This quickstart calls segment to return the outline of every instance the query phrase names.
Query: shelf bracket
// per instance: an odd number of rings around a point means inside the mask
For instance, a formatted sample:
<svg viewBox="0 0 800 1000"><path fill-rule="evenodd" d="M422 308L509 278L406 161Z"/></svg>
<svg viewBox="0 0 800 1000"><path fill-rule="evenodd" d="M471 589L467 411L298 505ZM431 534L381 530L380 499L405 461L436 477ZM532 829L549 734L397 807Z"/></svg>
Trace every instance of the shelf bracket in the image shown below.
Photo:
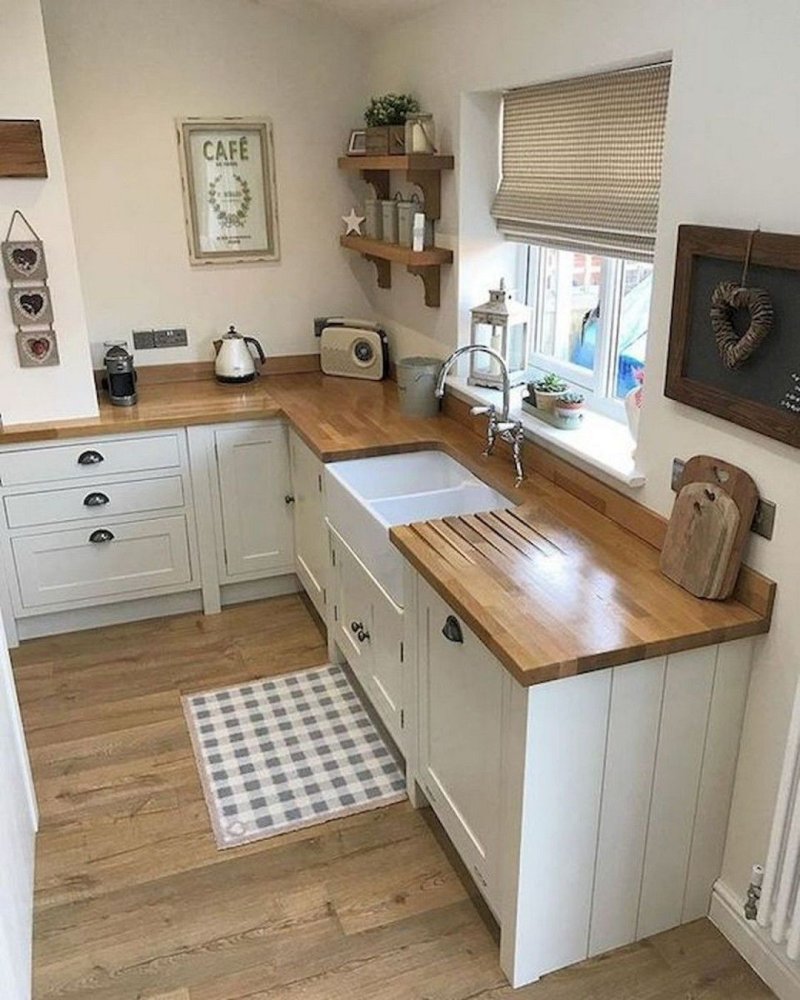
<svg viewBox="0 0 800 1000"><path fill-rule="evenodd" d="M406 172L407 180L420 188L423 194L425 215L430 219L439 220L441 213L441 174L437 171L410 169Z"/></svg>
<svg viewBox="0 0 800 1000"><path fill-rule="evenodd" d="M425 302L426 306L435 308L440 306L440 269L439 265L407 265L407 269L408 273L420 277L423 281L425 293Z"/></svg>
<svg viewBox="0 0 800 1000"><path fill-rule="evenodd" d="M375 265L377 272L377 283L380 288L387 289L391 288L391 262L385 259L376 257L369 254L364 254L365 259L369 261Z"/></svg>
<svg viewBox="0 0 800 1000"><path fill-rule="evenodd" d="M374 190L376 198L385 200L390 198L390 175L389 171L383 170L361 170L362 177Z"/></svg>

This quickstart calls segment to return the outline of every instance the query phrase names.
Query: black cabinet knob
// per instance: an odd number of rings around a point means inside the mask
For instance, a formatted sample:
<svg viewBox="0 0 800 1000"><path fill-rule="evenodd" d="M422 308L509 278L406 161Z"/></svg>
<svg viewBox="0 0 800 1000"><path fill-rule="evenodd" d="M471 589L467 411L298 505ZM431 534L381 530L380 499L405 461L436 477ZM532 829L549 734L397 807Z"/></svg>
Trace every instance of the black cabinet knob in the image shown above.
<svg viewBox="0 0 800 1000"><path fill-rule="evenodd" d="M284 499L285 499L285 503L288 505L292 504L295 502L295 498L292 494L287 494Z"/></svg>
<svg viewBox="0 0 800 1000"><path fill-rule="evenodd" d="M446 619L445 623L442 629L442 633L445 638L452 642L459 643L463 643L463 633L458 619L454 615L449 615Z"/></svg>
<svg viewBox="0 0 800 1000"><path fill-rule="evenodd" d="M86 466L98 464L104 461L104 456L97 451L93 450L87 450L80 454L77 460L78 464Z"/></svg>
<svg viewBox="0 0 800 1000"><path fill-rule="evenodd" d="M362 628L358 631L357 636L358 640L362 643L369 640L370 636L368 632Z"/></svg>
<svg viewBox="0 0 800 1000"><path fill-rule="evenodd" d="M363 629L363 623L356 621L352 621L350 625L352 633L357 633Z"/></svg>
<svg viewBox="0 0 800 1000"><path fill-rule="evenodd" d="M111 531L107 529L97 529L90 534L89 539L90 543L98 544L113 541L115 537Z"/></svg>
<svg viewBox="0 0 800 1000"><path fill-rule="evenodd" d="M109 503L109 497L105 494L101 492L91 492L83 499L83 504L88 507L96 507L103 506Z"/></svg>

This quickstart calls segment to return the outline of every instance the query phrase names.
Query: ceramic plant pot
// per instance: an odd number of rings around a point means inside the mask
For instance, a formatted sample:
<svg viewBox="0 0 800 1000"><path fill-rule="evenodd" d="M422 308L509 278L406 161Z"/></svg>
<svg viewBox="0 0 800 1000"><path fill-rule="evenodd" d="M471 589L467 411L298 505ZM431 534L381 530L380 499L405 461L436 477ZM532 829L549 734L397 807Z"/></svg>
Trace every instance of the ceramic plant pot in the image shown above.
<svg viewBox="0 0 800 1000"><path fill-rule="evenodd" d="M550 413L554 413L557 402L565 395L567 390L555 391L545 391L534 387L534 395L537 408Z"/></svg>

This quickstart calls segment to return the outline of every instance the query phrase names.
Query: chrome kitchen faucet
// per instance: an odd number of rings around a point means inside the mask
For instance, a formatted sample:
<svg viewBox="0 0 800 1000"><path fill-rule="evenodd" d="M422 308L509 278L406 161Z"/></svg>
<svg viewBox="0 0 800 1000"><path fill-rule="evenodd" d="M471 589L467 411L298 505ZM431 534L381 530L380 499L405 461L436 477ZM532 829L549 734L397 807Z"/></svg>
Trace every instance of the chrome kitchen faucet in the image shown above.
<svg viewBox="0 0 800 1000"><path fill-rule="evenodd" d="M476 344L470 344L457 349L445 360L440 371L435 390L435 396L440 399L444 396L446 377L455 362L463 355L475 352L485 352L499 363L503 379L503 399L502 414L499 419L494 403L484 406L473 406L470 411L473 415L486 414L488 418L487 429L487 445L483 455L491 455L498 437L510 444L516 473L515 486L519 486L524 478L521 452L524 439L522 420L509 421L510 397L510 384L507 364L502 355L490 348Z"/></svg>

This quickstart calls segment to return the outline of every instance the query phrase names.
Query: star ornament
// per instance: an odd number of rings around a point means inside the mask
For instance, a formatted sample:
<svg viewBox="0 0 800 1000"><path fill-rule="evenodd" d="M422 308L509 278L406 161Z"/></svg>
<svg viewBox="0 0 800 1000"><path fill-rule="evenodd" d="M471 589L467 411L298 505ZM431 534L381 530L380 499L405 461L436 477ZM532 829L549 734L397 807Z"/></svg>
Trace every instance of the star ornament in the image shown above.
<svg viewBox="0 0 800 1000"><path fill-rule="evenodd" d="M350 214L346 216L342 216L342 220L346 225L346 235L355 234L361 237L361 224L365 221L365 217L361 217L356 214L355 208L351 208Z"/></svg>

